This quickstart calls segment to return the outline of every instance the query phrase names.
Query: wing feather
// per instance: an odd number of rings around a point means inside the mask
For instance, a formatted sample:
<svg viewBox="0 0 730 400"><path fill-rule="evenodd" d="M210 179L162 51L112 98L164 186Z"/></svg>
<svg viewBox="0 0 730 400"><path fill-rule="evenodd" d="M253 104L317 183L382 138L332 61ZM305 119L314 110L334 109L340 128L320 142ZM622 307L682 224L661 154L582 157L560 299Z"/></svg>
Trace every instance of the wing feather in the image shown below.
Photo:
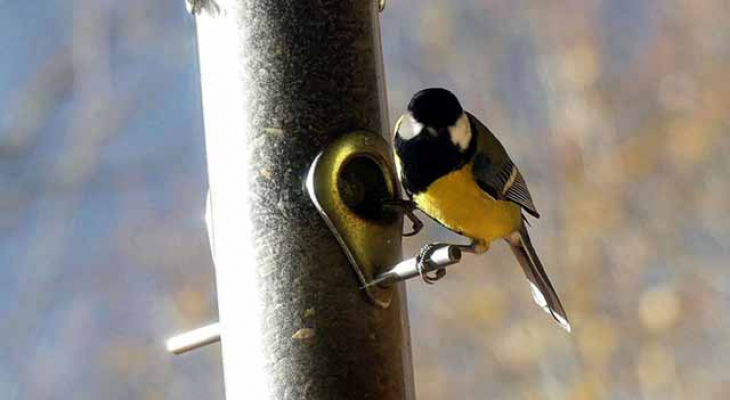
<svg viewBox="0 0 730 400"><path fill-rule="evenodd" d="M540 216L537 211L524 178L512 161L508 159L500 165L492 162L486 154L478 152L475 156L473 167L473 172L479 186L492 197L496 199L510 201L519 205L527 212L538 219Z"/></svg>

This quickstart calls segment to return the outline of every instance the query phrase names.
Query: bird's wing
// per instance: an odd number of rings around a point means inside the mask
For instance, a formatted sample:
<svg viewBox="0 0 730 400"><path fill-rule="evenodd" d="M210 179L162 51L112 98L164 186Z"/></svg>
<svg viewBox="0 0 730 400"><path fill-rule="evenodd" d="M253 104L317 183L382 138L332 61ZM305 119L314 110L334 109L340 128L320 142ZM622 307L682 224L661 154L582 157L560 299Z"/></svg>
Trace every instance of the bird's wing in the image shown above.
<svg viewBox="0 0 730 400"><path fill-rule="evenodd" d="M473 174L480 188L495 199L510 201L519 205L527 212L536 218L540 216L535 206L525 180L516 165L512 162L501 144L486 126L470 115L474 130L479 135L478 144L473 163Z"/></svg>

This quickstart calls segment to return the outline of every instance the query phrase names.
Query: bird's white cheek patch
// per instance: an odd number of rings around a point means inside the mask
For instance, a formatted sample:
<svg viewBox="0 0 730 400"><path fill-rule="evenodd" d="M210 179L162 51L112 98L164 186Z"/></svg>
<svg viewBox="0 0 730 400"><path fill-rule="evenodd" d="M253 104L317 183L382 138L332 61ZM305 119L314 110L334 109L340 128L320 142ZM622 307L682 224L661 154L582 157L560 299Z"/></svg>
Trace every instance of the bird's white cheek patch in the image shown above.
<svg viewBox="0 0 730 400"><path fill-rule="evenodd" d="M454 144L460 147L462 151L467 149L471 140L471 128L468 119L467 115L463 113L456 123L448 128L451 140Z"/></svg>
<svg viewBox="0 0 730 400"><path fill-rule="evenodd" d="M423 129L423 125L418 122L411 116L407 115L404 120L400 125L398 131L398 135L404 140L409 140L419 135Z"/></svg>

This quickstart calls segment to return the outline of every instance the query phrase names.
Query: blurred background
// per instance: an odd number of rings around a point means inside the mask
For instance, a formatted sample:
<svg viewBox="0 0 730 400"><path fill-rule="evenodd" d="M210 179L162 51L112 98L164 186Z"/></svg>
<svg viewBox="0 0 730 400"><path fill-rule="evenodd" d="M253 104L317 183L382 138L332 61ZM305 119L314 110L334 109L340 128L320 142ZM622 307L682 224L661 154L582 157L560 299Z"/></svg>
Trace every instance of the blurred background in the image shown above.
<svg viewBox="0 0 730 400"><path fill-rule="evenodd" d="M497 243L488 254L450 269L447 278L432 288L414 280L408 284L418 399L730 399L730 278L725 270L730 254L730 122L730 3L719 0L633 1L391 0L381 18L391 120L395 120L416 90L434 85L449 88L501 138L526 177L543 218L533 222L532 237L574 326L569 336L532 302L526 281L507 247ZM170 335L217 319L213 269L202 219L206 177L194 23L181 0L142 1L58 0L4 1L0 21L0 265L0 399L224 399L220 351L217 344L178 358L164 352L163 340ZM425 241L455 238L431 223L420 237L406 240L406 253L414 253Z"/></svg>

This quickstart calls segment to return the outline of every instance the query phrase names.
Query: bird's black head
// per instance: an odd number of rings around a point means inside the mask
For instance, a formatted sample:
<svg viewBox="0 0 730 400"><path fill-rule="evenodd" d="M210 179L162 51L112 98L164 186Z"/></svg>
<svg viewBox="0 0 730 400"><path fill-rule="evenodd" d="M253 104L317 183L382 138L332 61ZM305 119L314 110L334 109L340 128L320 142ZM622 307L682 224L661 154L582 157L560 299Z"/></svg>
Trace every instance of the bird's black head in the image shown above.
<svg viewBox="0 0 730 400"><path fill-rule="evenodd" d="M396 125L394 144L395 150L401 165L401 181L408 194L414 194L424 191L436 180L467 164L474 154L476 147L476 136L472 134L472 127L469 117L463 110L457 98L447 90L439 88L428 88L420 91L413 96L408 106L408 113L401 117Z"/></svg>
<svg viewBox="0 0 730 400"><path fill-rule="evenodd" d="M463 112L463 108L454 94L447 90L442 88L428 88L418 92L413 96L408 105L408 110L415 120L423 125L438 128L443 128L454 125L461 116Z"/></svg>

